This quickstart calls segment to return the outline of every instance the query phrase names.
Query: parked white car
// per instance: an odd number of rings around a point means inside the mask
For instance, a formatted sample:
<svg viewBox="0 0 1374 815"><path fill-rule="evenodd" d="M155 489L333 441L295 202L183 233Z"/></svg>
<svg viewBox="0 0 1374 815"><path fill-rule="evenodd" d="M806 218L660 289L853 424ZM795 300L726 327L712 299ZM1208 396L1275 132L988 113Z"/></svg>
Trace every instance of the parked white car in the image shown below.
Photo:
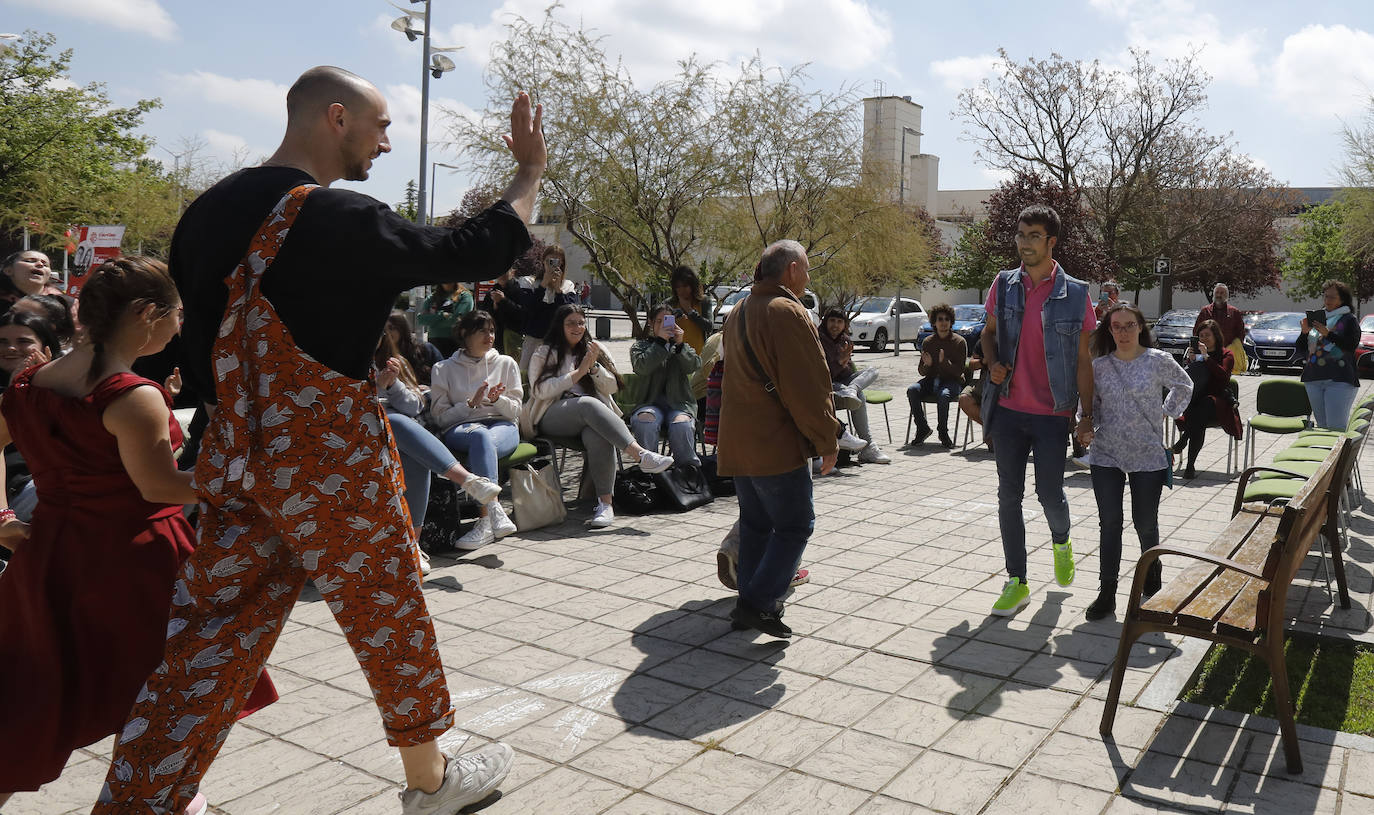
<svg viewBox="0 0 1374 815"><path fill-rule="evenodd" d="M918 335L921 328L928 320L926 312L917 300L902 297L899 304L893 297L868 297L856 302L854 310L858 313L852 318L850 326L851 338L856 345L867 344L872 351L884 351L889 342L898 338L919 348ZM898 317L896 312L900 306L900 335L897 331Z"/></svg>
<svg viewBox="0 0 1374 815"><path fill-rule="evenodd" d="M725 296L716 307L714 315L714 321L717 328L723 326L724 320L737 303L746 298L752 289L744 288L735 291ZM806 288L800 300L810 314L813 324L819 327L821 321L819 309L819 300L815 293Z"/></svg>

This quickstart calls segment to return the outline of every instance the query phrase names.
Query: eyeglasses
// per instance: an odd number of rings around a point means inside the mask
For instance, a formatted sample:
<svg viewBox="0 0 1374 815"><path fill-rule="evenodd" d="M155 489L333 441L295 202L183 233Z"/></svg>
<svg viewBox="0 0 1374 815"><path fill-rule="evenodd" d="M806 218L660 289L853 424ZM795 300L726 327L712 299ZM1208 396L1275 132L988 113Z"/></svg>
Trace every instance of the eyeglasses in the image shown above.
<svg viewBox="0 0 1374 815"><path fill-rule="evenodd" d="M1035 243L1044 240L1047 236L1041 233L1031 233L1027 234L1018 232L1012 236L1012 240L1017 243Z"/></svg>
<svg viewBox="0 0 1374 815"><path fill-rule="evenodd" d="M1139 329L1139 323L1133 321L1123 323L1114 323L1110 324L1110 330L1117 333L1122 332L1135 331Z"/></svg>
<svg viewBox="0 0 1374 815"><path fill-rule="evenodd" d="M569 320L564 323L565 327L571 328L576 327L580 327L585 328L586 324L585 320Z"/></svg>

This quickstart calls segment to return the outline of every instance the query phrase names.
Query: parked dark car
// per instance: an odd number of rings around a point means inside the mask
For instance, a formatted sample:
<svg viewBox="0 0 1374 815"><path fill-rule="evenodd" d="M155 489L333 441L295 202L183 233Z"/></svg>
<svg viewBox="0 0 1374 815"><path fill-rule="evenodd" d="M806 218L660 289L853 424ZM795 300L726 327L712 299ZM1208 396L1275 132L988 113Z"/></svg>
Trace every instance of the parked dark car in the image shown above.
<svg viewBox="0 0 1374 815"><path fill-rule="evenodd" d="M955 313L955 321L953 327L953 331L963 336L968 345L970 355L975 354L974 350L980 341L982 331L986 328L987 314L984 306L980 304L953 305ZM933 326L928 321L920 328L917 339L917 348L929 336L934 332Z"/></svg>
<svg viewBox="0 0 1374 815"><path fill-rule="evenodd" d="M1156 346L1180 359L1186 355L1193 333L1193 328L1201 309L1175 309L1164 313L1152 327Z"/></svg>
<svg viewBox="0 0 1374 815"><path fill-rule="evenodd" d="M1356 350L1356 363L1357 371L1361 376L1374 377L1374 314L1369 314L1362 318L1360 324L1361 334L1360 343Z"/></svg>
<svg viewBox="0 0 1374 815"><path fill-rule="evenodd" d="M1257 319L1242 344L1251 365L1261 372L1270 367L1301 367L1304 362L1297 352L1296 341L1301 332L1301 322L1304 317L1303 312L1267 312Z"/></svg>

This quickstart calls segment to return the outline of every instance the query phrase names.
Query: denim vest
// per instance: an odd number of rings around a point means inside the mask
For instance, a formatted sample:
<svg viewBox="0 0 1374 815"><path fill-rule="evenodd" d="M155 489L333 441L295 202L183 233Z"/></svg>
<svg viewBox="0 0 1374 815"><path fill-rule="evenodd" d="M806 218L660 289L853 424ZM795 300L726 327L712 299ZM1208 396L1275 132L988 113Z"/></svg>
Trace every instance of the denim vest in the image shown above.
<svg viewBox="0 0 1374 815"><path fill-rule="evenodd" d="M1060 412L1073 409L1078 401L1077 369L1084 314L1087 308L1088 287L1085 282L1072 277L1056 263L1057 271L1054 278L1053 289L1041 313L1046 361L1055 411ZM999 361L1013 367L1013 372L1001 384L1001 395L1008 395L1015 372L1015 363L1025 308L1025 288L1022 282L1022 271L1020 267L1000 272L994 282L996 293L996 341Z"/></svg>

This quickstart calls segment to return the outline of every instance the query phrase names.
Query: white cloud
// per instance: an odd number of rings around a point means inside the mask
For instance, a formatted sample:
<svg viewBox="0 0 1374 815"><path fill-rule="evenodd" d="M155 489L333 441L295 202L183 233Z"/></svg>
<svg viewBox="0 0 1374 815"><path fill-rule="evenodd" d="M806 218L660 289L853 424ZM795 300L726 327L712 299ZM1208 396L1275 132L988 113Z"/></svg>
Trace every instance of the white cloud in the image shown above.
<svg viewBox="0 0 1374 815"><path fill-rule="evenodd" d="M975 56L964 56L932 62L930 66L931 73L942 81L949 90L958 91L975 86L983 79L995 75L1001 63L1001 58L993 54L983 54Z"/></svg>
<svg viewBox="0 0 1374 815"><path fill-rule="evenodd" d="M231 155L250 149L247 140L242 136L213 129L205 129L200 133L209 149L218 155Z"/></svg>
<svg viewBox="0 0 1374 815"><path fill-rule="evenodd" d="M1309 25L1284 40L1282 49L1273 66L1274 91L1281 101L1298 109L1304 114L1349 116L1358 114L1364 110L1374 89L1374 34L1344 26Z"/></svg>
<svg viewBox="0 0 1374 815"><path fill-rule="evenodd" d="M267 80L228 77L203 71L187 74L169 76L178 92L194 95L212 103L245 112L257 114L284 126L286 116L285 100L288 86Z"/></svg>
<svg viewBox="0 0 1374 815"><path fill-rule="evenodd" d="M174 39L178 32L177 26L171 16L157 0L10 0L15 4L29 6L51 13L72 17L82 18L88 23L144 33L157 39L168 40Z"/></svg>
<svg viewBox="0 0 1374 815"><path fill-rule="evenodd" d="M655 4L629 0L596 0L556 12L562 20L604 36L603 47L612 59L620 55L637 83L653 83L674 74L678 61L695 53L704 60L730 62L759 53L767 63L791 65L805 62L850 71L878 66L892 47L893 36L889 16L861 0L664 0ZM484 68L494 45L505 38L505 22L517 15L536 22L541 19L548 0L504 0L483 25L462 24L435 30L436 43L465 46L454 57Z"/></svg>
<svg viewBox="0 0 1374 815"><path fill-rule="evenodd" d="M1202 10L1191 0L1090 0L1094 8L1125 23L1127 41L1132 47L1148 50L1155 59L1182 58L1199 49L1198 63L1217 80L1244 86L1257 86L1260 80L1259 55L1264 49L1264 31L1258 29L1230 32L1223 30L1222 22L1215 14ZM1130 62L1128 55L1121 54L1108 61L1126 65Z"/></svg>

